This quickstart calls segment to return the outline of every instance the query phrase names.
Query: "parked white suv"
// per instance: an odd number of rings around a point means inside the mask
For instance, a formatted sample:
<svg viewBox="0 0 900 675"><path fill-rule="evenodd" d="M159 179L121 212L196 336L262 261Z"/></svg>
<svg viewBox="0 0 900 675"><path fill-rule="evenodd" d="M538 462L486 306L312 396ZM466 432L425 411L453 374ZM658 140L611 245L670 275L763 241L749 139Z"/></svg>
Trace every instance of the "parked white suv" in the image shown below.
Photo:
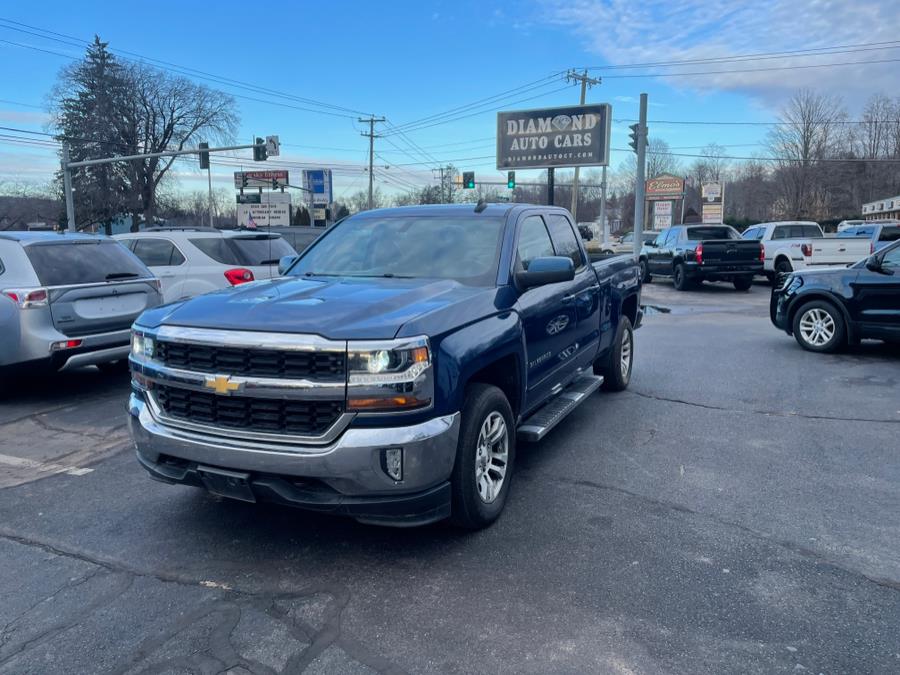
<svg viewBox="0 0 900 675"><path fill-rule="evenodd" d="M155 227L136 233L116 235L115 238L132 251L161 281L164 302L171 302L250 281L278 277L278 264L281 257L297 255L295 249L278 234L248 230L221 230L205 227Z"/></svg>

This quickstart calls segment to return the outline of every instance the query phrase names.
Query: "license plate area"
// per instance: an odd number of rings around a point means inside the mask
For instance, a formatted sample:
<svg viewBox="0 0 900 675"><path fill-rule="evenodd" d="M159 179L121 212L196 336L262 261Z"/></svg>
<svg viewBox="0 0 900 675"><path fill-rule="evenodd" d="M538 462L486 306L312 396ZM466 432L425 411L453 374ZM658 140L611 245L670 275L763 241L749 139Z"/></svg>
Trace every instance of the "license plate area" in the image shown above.
<svg viewBox="0 0 900 675"><path fill-rule="evenodd" d="M255 503L256 499L250 484L250 474L203 466L198 466L197 471L208 491L213 494L228 498Z"/></svg>

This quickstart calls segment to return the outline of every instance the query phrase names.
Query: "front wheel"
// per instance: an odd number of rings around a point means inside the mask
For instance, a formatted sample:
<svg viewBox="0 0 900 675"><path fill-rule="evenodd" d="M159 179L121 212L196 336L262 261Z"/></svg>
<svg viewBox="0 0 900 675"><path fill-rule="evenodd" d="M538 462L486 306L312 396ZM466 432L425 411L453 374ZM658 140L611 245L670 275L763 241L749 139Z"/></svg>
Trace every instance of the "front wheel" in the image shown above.
<svg viewBox="0 0 900 675"><path fill-rule="evenodd" d="M605 360L595 362L593 366L594 373L604 377L602 388L607 391L623 391L628 387L633 367L634 345L634 336L632 324L628 317L622 315L613 345L608 356Z"/></svg>
<svg viewBox="0 0 900 675"><path fill-rule="evenodd" d="M738 277L734 278L732 282L736 290L741 291L747 291L751 288L753 281L753 276L745 276L743 277Z"/></svg>
<svg viewBox="0 0 900 675"><path fill-rule="evenodd" d="M795 314L793 324L793 334L800 346L809 351L830 353L838 350L844 343L846 331L846 327L843 317L838 309L829 302L821 300L814 300L800 307Z"/></svg>
<svg viewBox="0 0 900 675"><path fill-rule="evenodd" d="M462 414L462 423L451 483L452 505L452 522L468 529L480 529L488 526L498 518L505 506L513 470L515 455L515 425L510 405L504 393L495 386L477 383L470 386L466 392L466 401Z"/></svg>
<svg viewBox="0 0 900 675"><path fill-rule="evenodd" d="M642 283L650 283L652 279L649 269L648 262L645 260L640 260L639 265L640 272L640 276Z"/></svg>

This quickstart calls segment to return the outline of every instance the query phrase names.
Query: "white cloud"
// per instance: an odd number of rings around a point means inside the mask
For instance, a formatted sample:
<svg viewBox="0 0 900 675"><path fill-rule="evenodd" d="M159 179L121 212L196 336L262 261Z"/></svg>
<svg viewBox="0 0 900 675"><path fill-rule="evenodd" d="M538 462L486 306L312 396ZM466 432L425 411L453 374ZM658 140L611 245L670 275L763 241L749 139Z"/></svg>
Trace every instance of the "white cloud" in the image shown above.
<svg viewBox="0 0 900 675"><path fill-rule="evenodd" d="M546 21L571 29L584 40L587 50L614 64L639 63L735 56L763 52L789 51L843 45L857 45L897 40L896 28L897 0L721 0L713 4L706 0L651 0L639 3L633 0L541 0ZM728 90L752 94L770 103L782 99L800 87L809 86L839 94L850 100L881 90L891 94L897 88L899 63L870 63L878 60L900 58L900 49L883 49L812 57L794 57L723 64L690 64L671 69L650 66L644 72L753 71L689 77L666 77L668 84L697 91ZM863 65L785 70L762 70L758 69L853 61L867 62ZM599 70L606 77L643 72L636 70ZM641 83L646 79L620 80Z"/></svg>
<svg viewBox="0 0 900 675"><path fill-rule="evenodd" d="M50 121L50 116L48 113L40 112L9 110L0 110L0 121L12 123L31 124L44 124Z"/></svg>

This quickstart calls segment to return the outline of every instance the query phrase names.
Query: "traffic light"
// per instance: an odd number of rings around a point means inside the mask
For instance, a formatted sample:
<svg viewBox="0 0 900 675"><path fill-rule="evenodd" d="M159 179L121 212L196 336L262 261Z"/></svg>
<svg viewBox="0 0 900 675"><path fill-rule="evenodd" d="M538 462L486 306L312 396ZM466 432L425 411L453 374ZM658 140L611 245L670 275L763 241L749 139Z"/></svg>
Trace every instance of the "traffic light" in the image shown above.
<svg viewBox="0 0 900 675"><path fill-rule="evenodd" d="M474 172L463 172L463 189L475 189L475 176Z"/></svg>
<svg viewBox="0 0 900 675"><path fill-rule="evenodd" d="M631 139L629 143L634 152L638 152L639 132L640 127L639 122L630 126L631 131L630 136Z"/></svg>
<svg viewBox="0 0 900 675"><path fill-rule="evenodd" d="M199 159L200 169L210 169L209 153L207 152L200 152ZM209 144L205 142L199 143L199 148L202 150L209 149Z"/></svg>
<svg viewBox="0 0 900 675"><path fill-rule="evenodd" d="M253 161L265 161L268 156L264 138L259 137L255 137L255 144L253 150Z"/></svg>
<svg viewBox="0 0 900 675"><path fill-rule="evenodd" d="M516 184L515 183L515 171L508 171L508 175L507 186L510 189L515 189Z"/></svg>

